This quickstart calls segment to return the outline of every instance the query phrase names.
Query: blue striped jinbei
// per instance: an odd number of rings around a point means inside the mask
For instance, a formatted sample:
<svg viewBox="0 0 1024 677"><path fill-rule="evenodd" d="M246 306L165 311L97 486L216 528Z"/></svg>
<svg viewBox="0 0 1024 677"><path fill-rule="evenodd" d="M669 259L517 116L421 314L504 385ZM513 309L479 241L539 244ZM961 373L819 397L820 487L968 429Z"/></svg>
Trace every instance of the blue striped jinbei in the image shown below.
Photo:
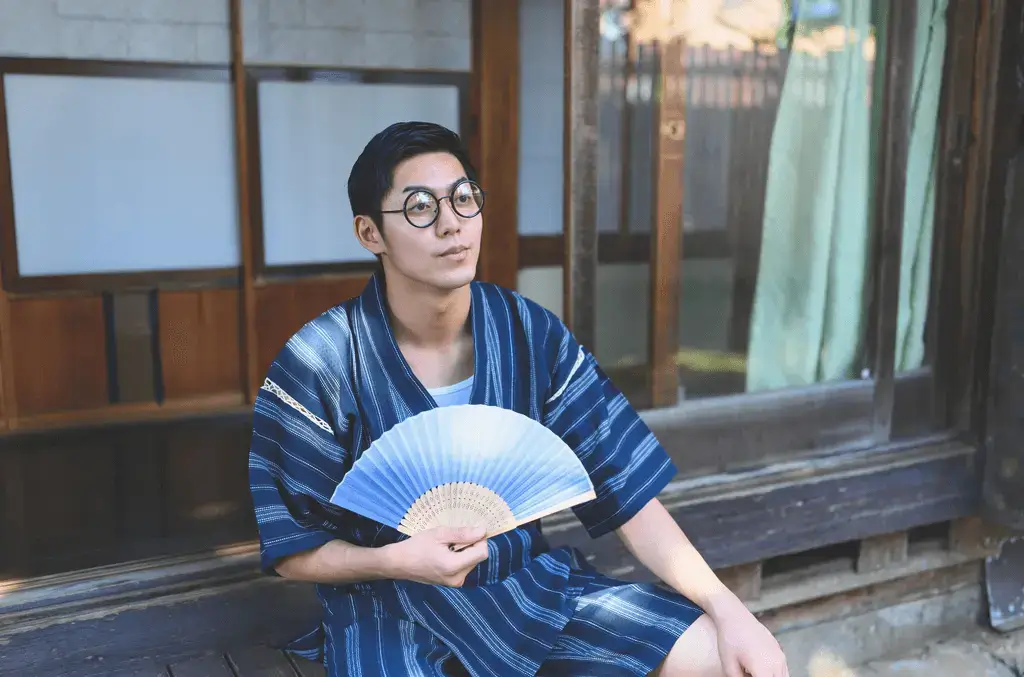
<svg viewBox="0 0 1024 677"><path fill-rule="evenodd" d="M551 675L646 675L661 662L677 639L703 612L691 601L659 586L622 583L598 573L574 549L550 547L536 522L489 540L489 558L470 573L461 589L402 581L376 581L339 586L317 585L325 612L320 626L292 644L293 651L325 663L329 675L470 675L480 677ZM260 538L262 567L269 575L280 558L339 539L365 547L382 546L406 538L395 530L328 504L330 497L347 470L376 437L408 417L437 405L406 363L390 330L382 272L376 273L359 297L345 301L311 321L292 337L274 360L255 404L249 474ZM473 281L471 315L476 365L470 402L508 408L542 422L574 449L593 479L597 498L572 509L591 537L597 538L619 528L667 485L677 469L629 403L554 314L516 293L490 284Z"/></svg>

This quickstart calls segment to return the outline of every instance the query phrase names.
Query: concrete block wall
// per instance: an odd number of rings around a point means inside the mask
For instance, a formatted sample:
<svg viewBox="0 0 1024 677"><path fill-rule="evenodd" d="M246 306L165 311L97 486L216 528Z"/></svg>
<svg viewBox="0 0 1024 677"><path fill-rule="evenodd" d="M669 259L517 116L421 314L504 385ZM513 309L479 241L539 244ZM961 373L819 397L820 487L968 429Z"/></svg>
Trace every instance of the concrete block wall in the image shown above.
<svg viewBox="0 0 1024 677"><path fill-rule="evenodd" d="M245 58L249 63L349 67L441 69L469 71L471 58L470 0L243 0ZM15 56L224 64L229 62L228 0L0 0L0 56Z"/></svg>

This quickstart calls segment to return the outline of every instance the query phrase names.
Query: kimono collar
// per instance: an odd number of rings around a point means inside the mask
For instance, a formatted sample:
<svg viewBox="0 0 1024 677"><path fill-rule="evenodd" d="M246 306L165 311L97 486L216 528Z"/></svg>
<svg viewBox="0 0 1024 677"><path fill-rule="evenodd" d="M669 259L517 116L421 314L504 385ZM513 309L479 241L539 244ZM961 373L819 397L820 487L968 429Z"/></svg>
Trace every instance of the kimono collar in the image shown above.
<svg viewBox="0 0 1024 677"><path fill-rule="evenodd" d="M377 269L367 284L359 299L363 326L370 332L367 338L374 343L381 359L366 367L378 366L384 373L373 374L373 380L381 384L387 383L390 387L392 397L401 401L392 402L397 410L404 408L407 415L413 415L439 406L415 374L399 348L391 326L384 273ZM486 323L484 319L486 312L484 294L478 282L474 281L471 285L471 303L470 316L473 338L474 364L474 382L470 399L472 403L487 404L487 393L494 390L488 386L487 378Z"/></svg>

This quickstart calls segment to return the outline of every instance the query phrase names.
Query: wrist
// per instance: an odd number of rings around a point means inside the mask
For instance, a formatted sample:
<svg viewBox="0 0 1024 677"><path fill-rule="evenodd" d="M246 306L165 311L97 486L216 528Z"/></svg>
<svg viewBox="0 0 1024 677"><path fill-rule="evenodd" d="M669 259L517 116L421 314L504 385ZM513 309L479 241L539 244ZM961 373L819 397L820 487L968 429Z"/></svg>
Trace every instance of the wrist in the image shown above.
<svg viewBox="0 0 1024 677"><path fill-rule="evenodd" d="M402 556L402 549L399 547L400 543L392 543L375 549L378 556L378 573L380 578L392 580L401 580L406 578L404 564L404 560Z"/></svg>
<svg viewBox="0 0 1024 677"><path fill-rule="evenodd" d="M749 613L749 611L740 599L730 590L724 586L709 594L698 603L710 617L717 622L721 619L736 615Z"/></svg>

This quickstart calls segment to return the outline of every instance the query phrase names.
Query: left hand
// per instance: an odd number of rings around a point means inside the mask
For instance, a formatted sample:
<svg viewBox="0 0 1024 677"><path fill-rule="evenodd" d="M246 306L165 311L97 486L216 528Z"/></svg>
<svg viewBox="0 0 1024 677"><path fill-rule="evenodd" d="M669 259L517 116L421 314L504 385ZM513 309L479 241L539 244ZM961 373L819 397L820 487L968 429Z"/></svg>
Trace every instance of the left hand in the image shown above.
<svg viewBox="0 0 1024 677"><path fill-rule="evenodd" d="M726 599L720 600L710 613L716 625L720 659L727 677L790 677L785 656L778 642L772 635L735 596L729 594Z"/></svg>

